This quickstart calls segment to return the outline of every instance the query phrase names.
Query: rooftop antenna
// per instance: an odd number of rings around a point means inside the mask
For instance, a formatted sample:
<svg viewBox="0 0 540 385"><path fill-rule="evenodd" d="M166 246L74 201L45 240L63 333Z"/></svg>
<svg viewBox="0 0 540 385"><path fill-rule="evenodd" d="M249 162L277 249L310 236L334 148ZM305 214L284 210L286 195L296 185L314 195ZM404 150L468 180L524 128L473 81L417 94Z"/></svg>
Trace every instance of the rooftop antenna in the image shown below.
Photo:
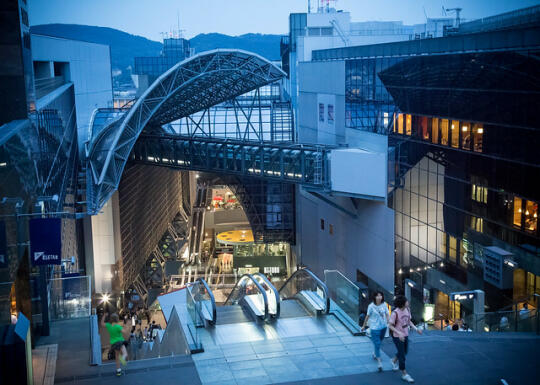
<svg viewBox="0 0 540 385"><path fill-rule="evenodd" d="M308 13L311 13L311 0L308 0Z"/></svg>
<svg viewBox="0 0 540 385"><path fill-rule="evenodd" d="M428 20L427 12L426 14L425 6L423 6L423 10L426 20L426 24Z"/></svg>

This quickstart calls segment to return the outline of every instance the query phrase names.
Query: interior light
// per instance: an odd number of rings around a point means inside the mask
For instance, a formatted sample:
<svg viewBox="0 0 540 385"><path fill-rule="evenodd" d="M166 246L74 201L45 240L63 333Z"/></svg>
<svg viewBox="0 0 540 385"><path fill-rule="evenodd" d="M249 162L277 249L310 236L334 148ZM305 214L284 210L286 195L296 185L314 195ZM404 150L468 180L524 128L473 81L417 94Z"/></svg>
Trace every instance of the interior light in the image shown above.
<svg viewBox="0 0 540 385"><path fill-rule="evenodd" d="M417 271L420 271L422 269L419 267L418 266Z"/></svg>
<svg viewBox="0 0 540 385"><path fill-rule="evenodd" d="M412 282L408 281L407 283L409 287L413 288L414 286Z"/></svg>
<svg viewBox="0 0 540 385"><path fill-rule="evenodd" d="M478 128L477 132L480 134L484 133L483 132L483 128Z"/></svg>
<svg viewBox="0 0 540 385"><path fill-rule="evenodd" d="M402 274L403 272L401 268L398 270L398 274Z"/></svg>
<svg viewBox="0 0 540 385"><path fill-rule="evenodd" d="M103 294L102 297L102 302L105 303L109 303L110 298L109 294Z"/></svg>
<svg viewBox="0 0 540 385"><path fill-rule="evenodd" d="M444 285L447 283L445 281L441 279L440 282L441 283Z"/></svg>
<svg viewBox="0 0 540 385"><path fill-rule="evenodd" d="M527 211L526 209L525 215L529 216L528 215L530 214L528 209Z"/></svg>
<svg viewBox="0 0 540 385"><path fill-rule="evenodd" d="M533 216L535 218L537 218L537 213L535 212Z"/></svg>
<svg viewBox="0 0 540 385"><path fill-rule="evenodd" d="M454 124L452 124L451 127L451 129L454 129Z"/></svg>
<svg viewBox="0 0 540 385"><path fill-rule="evenodd" d="M521 213L522 211L521 207L520 209L519 207L518 212Z"/></svg>
<svg viewBox="0 0 540 385"><path fill-rule="evenodd" d="M444 263L442 261L440 264L440 267L444 267Z"/></svg>
<svg viewBox="0 0 540 385"><path fill-rule="evenodd" d="M462 129L463 132L465 132L469 129L468 128L467 126L463 126Z"/></svg>
<svg viewBox="0 0 540 385"><path fill-rule="evenodd" d="M410 271L410 273L414 272L414 269L411 268Z"/></svg>

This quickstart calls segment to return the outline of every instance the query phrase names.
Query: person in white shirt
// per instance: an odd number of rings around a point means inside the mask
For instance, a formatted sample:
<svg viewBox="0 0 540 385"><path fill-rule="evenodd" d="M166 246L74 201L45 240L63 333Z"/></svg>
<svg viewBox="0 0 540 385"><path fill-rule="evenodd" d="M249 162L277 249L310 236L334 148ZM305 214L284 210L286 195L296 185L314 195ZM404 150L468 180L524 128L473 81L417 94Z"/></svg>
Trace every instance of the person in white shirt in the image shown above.
<svg viewBox="0 0 540 385"><path fill-rule="evenodd" d="M529 317L530 311L528 308L528 304L524 302L523 307L519 313L520 320L521 319L525 319Z"/></svg>
<svg viewBox="0 0 540 385"><path fill-rule="evenodd" d="M384 300L384 294L380 291L373 292L372 301L368 307L367 314L362 327L363 332L366 328L366 323L369 327L371 332L371 338L374 348L373 358L378 361L378 370L382 372L382 362L380 356L380 345L385 335L389 319L389 312L388 307Z"/></svg>

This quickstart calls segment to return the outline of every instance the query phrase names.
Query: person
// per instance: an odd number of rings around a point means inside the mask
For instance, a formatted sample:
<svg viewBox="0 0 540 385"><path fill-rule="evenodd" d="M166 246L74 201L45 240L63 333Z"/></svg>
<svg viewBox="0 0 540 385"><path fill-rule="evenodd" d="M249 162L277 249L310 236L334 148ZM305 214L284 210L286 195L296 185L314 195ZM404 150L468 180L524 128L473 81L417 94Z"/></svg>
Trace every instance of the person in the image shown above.
<svg viewBox="0 0 540 385"><path fill-rule="evenodd" d="M507 317L503 315L500 320L500 324L499 328L501 331L505 330L509 328L509 321Z"/></svg>
<svg viewBox="0 0 540 385"><path fill-rule="evenodd" d="M119 318L118 314L114 313L109 316L109 322L105 322L105 318L109 315L105 313L101 320L102 327L105 327L109 334L109 338L111 346L111 350L115 352L116 370L116 375L121 377L122 373L122 369L120 368L120 364L127 365L126 359L127 357L127 353L125 345L126 343L122 334L123 330L123 326L119 322Z"/></svg>
<svg viewBox="0 0 540 385"><path fill-rule="evenodd" d="M451 327L450 323L448 319L445 319L445 329L443 329L448 331L452 330L452 325Z"/></svg>
<svg viewBox="0 0 540 385"><path fill-rule="evenodd" d="M389 312L388 307L384 299L384 294L380 291L375 291L372 297L372 301L368 307L366 316L361 330L364 331L366 328L366 324L369 325L371 341L372 341L374 349L373 357L378 363L378 369L380 373L382 370L382 362L380 356L380 346L386 332L389 318Z"/></svg>
<svg viewBox="0 0 540 385"><path fill-rule="evenodd" d="M460 329L458 324L456 323L455 322L452 326L451 330L454 331L459 331Z"/></svg>
<svg viewBox="0 0 540 385"><path fill-rule="evenodd" d="M390 317L390 320L388 326L392 333L392 338L397 350L396 356L392 359L393 369L395 371L400 370L402 375L401 379L409 383L413 383L414 379L406 372L405 363L405 358L408 351L408 339L409 327L411 327L420 334L422 334L422 330L417 329L415 325L411 321L411 314L409 308L409 303L406 297L402 295L398 295L393 302L395 307ZM399 366L396 365L399 361Z"/></svg>
<svg viewBox="0 0 540 385"><path fill-rule="evenodd" d="M530 312L528 308L528 304L526 303L524 303L522 308L520 312L519 313L519 317L521 320L525 319L529 317Z"/></svg>
<svg viewBox="0 0 540 385"><path fill-rule="evenodd" d="M149 339L148 336L148 328L149 327L145 326L143 334L143 338L145 341Z"/></svg>

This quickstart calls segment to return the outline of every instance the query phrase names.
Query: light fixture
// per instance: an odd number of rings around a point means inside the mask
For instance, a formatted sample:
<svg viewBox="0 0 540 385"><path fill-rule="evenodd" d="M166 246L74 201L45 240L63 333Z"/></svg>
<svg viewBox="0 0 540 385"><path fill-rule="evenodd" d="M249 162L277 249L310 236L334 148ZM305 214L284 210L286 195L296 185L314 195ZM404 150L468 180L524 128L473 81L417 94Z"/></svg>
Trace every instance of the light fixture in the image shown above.
<svg viewBox="0 0 540 385"><path fill-rule="evenodd" d="M102 295L102 303L109 303L110 298L109 294L106 293Z"/></svg>
<svg viewBox="0 0 540 385"><path fill-rule="evenodd" d="M525 215L529 216L528 215L530 214L528 209L527 211L526 209Z"/></svg>
<svg viewBox="0 0 540 385"><path fill-rule="evenodd" d="M442 283L444 285L447 283L443 280L441 279L440 278L440 283Z"/></svg>
<svg viewBox="0 0 540 385"><path fill-rule="evenodd" d="M537 214L536 211L533 215L534 218L537 218Z"/></svg>
<svg viewBox="0 0 540 385"><path fill-rule="evenodd" d="M410 273L414 272L414 269L411 268L410 271Z"/></svg>
<svg viewBox="0 0 540 385"><path fill-rule="evenodd" d="M414 284L410 281L407 282L407 283L409 287L413 288L414 286Z"/></svg>
<svg viewBox="0 0 540 385"><path fill-rule="evenodd" d="M420 271L422 269L419 267L418 266L417 271Z"/></svg>
<svg viewBox="0 0 540 385"><path fill-rule="evenodd" d="M398 270L398 274L402 274L403 272L401 268Z"/></svg>
<svg viewBox="0 0 540 385"><path fill-rule="evenodd" d="M468 127L467 126L463 126L462 129L463 133L464 132L468 131Z"/></svg>
<svg viewBox="0 0 540 385"><path fill-rule="evenodd" d="M444 263L442 261L440 264L440 267L444 267Z"/></svg>
<svg viewBox="0 0 540 385"><path fill-rule="evenodd" d="M198 179L199 178L199 174L195 174L195 178Z"/></svg>
<svg viewBox="0 0 540 385"><path fill-rule="evenodd" d="M482 134L483 132L483 128L478 128L477 133Z"/></svg>
<svg viewBox="0 0 540 385"><path fill-rule="evenodd" d="M451 129L454 129L454 124L452 124L451 127Z"/></svg>
<svg viewBox="0 0 540 385"><path fill-rule="evenodd" d="M521 207L520 209L519 207L518 212L521 213L522 211Z"/></svg>

